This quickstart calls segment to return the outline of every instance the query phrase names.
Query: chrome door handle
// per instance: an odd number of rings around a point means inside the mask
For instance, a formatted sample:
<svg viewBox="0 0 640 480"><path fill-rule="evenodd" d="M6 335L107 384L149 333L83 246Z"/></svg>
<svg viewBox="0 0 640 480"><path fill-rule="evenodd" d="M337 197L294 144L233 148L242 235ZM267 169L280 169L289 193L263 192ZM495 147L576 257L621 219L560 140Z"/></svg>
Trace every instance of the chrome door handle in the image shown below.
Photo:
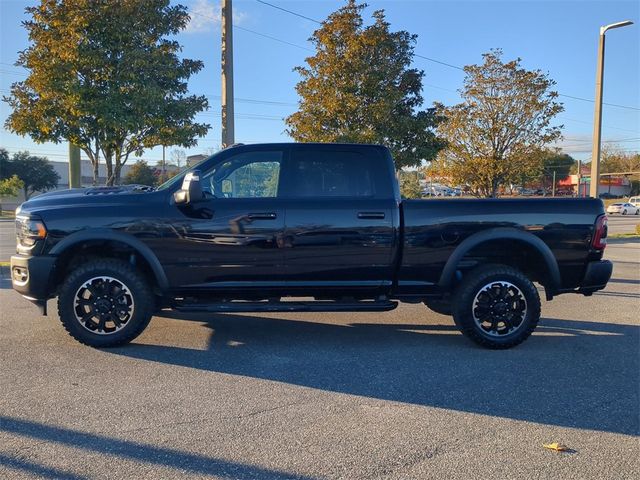
<svg viewBox="0 0 640 480"><path fill-rule="evenodd" d="M360 219L384 219L385 217L385 213L383 212L358 212L357 217Z"/></svg>
<svg viewBox="0 0 640 480"><path fill-rule="evenodd" d="M249 213L248 216L249 219L254 220L260 219L269 220L275 219L277 218L277 214L273 212L260 212L258 213Z"/></svg>

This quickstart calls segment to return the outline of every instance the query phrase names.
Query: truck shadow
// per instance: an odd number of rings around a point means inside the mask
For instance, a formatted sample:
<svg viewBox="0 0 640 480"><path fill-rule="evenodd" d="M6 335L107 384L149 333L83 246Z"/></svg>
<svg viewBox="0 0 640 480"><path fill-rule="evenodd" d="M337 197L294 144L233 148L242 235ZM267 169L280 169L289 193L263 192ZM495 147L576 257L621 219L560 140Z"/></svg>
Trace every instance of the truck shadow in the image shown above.
<svg viewBox="0 0 640 480"><path fill-rule="evenodd" d="M134 344L108 351L116 354L156 362L280 382L334 392L553 425L638 435L640 427L637 411L639 399L640 369L638 351L640 332L639 326L543 318L533 336L517 348L505 351L491 351L474 346L451 325L407 324L385 323L383 314L378 323L329 324L310 321L231 314L202 316L162 312L166 318L196 320L203 323L201 328L211 329L208 350L160 345Z"/></svg>

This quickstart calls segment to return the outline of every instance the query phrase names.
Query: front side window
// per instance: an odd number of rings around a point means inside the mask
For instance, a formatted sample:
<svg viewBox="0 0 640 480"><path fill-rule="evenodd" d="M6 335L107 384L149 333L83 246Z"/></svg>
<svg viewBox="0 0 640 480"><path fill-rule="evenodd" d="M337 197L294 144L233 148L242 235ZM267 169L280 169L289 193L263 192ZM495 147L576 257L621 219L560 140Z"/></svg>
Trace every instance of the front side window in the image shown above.
<svg viewBox="0 0 640 480"><path fill-rule="evenodd" d="M203 176L203 188L217 198L270 198L277 197L282 157L282 152L277 151L239 153L223 162L216 165Z"/></svg>

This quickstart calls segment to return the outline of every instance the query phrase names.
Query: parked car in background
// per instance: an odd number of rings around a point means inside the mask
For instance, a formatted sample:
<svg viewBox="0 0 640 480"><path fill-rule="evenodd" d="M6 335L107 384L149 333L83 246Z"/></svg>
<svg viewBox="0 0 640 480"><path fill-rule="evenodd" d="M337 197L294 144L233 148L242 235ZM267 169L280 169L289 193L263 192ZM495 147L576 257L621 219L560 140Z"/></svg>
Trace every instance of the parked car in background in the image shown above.
<svg viewBox="0 0 640 480"><path fill-rule="evenodd" d="M630 203L625 203L619 202L621 203L615 203L611 205L607 208L607 213L612 214L618 214L625 215L629 214L638 215L640 212L639 208Z"/></svg>
<svg viewBox="0 0 640 480"><path fill-rule="evenodd" d="M536 193L533 189L523 188L517 188L516 191L518 195L527 196L532 196Z"/></svg>
<svg viewBox="0 0 640 480"><path fill-rule="evenodd" d="M628 202L629 203L640 209L640 196L634 196L636 197L631 197Z"/></svg>
<svg viewBox="0 0 640 480"><path fill-rule="evenodd" d="M601 193L599 196L599 198L604 199L616 199L620 198L619 196L606 192L605 193Z"/></svg>

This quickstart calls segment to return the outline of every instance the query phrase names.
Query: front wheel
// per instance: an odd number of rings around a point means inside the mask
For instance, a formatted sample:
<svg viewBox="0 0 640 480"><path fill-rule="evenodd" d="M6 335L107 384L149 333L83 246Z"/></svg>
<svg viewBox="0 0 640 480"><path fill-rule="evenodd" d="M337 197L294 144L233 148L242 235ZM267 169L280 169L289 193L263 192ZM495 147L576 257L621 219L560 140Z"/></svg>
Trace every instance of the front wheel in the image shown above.
<svg viewBox="0 0 640 480"><path fill-rule="evenodd" d="M154 297L145 278L130 265L122 260L114 259L88 261L76 268L65 280L60 290L58 300L58 311L61 322L70 335L80 342L93 347L111 347L128 343L139 335L149 323L154 309Z"/></svg>
<svg viewBox="0 0 640 480"><path fill-rule="evenodd" d="M518 345L529 337L537 325L541 310L538 292L532 282L519 270L505 265L488 265L476 268L464 278L456 291L456 297L453 303L453 318L463 334L479 345L494 349L505 349Z"/></svg>
<svg viewBox="0 0 640 480"><path fill-rule="evenodd" d="M626 215L627 214L627 210L626 209L622 211L622 215Z"/></svg>

